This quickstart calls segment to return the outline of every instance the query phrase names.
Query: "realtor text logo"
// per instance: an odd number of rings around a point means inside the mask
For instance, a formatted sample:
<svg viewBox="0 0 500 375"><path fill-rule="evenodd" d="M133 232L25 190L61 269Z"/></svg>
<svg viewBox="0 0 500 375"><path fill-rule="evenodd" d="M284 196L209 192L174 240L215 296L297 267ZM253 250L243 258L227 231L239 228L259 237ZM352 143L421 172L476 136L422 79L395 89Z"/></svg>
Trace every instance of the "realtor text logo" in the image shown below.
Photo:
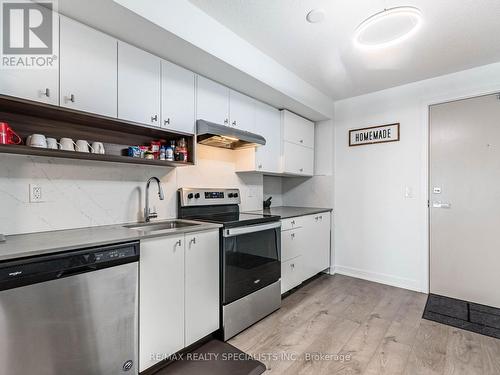
<svg viewBox="0 0 500 375"><path fill-rule="evenodd" d="M55 67L57 58L55 51L57 45L54 39L54 29L53 2L37 2L14 0L1 0L2 14L1 18L2 22L2 68L9 68L23 69L28 68L50 68Z"/></svg>

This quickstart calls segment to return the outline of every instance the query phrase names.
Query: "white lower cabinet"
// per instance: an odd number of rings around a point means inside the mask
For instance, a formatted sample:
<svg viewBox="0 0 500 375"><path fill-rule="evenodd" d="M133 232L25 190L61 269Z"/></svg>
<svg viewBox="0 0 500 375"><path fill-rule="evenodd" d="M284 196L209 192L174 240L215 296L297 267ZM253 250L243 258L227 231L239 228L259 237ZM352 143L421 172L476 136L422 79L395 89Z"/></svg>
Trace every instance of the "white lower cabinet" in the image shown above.
<svg viewBox="0 0 500 375"><path fill-rule="evenodd" d="M186 273L185 282L185 347L217 330L219 325L219 231L211 231L186 235L185 266Z"/></svg>
<svg viewBox="0 0 500 375"><path fill-rule="evenodd" d="M160 362L173 354L215 331L219 328L219 230L212 230L203 232L187 233L186 235L159 237L141 241L139 289L140 293L139 344L139 367L141 372Z"/></svg>
<svg viewBox="0 0 500 375"><path fill-rule="evenodd" d="M281 292L284 293L299 285L304 281L330 267L330 211L317 214L304 216L282 220L281 245L282 264L281 265Z"/></svg>

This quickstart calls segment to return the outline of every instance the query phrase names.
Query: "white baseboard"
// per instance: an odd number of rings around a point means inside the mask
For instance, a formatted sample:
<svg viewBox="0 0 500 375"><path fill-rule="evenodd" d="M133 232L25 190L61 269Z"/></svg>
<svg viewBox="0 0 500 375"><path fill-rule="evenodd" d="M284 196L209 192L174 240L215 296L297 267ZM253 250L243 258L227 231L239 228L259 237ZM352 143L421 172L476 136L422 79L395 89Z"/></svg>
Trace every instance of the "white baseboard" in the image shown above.
<svg viewBox="0 0 500 375"><path fill-rule="evenodd" d="M422 290L421 283L419 280L408 279L386 274L378 273L350 267L335 265L335 267L330 269L330 274L339 274L344 275L379 283L401 288L419 292L425 293L427 292Z"/></svg>

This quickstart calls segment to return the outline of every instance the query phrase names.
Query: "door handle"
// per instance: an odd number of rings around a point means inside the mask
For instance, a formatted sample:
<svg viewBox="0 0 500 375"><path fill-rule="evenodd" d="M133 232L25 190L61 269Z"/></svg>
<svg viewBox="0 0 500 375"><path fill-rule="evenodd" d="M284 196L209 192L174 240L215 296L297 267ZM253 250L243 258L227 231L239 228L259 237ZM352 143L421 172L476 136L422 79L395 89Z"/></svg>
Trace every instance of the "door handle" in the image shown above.
<svg viewBox="0 0 500 375"><path fill-rule="evenodd" d="M432 203L432 207L435 208L442 208L447 209L451 208L451 203L443 202L440 201L436 201Z"/></svg>

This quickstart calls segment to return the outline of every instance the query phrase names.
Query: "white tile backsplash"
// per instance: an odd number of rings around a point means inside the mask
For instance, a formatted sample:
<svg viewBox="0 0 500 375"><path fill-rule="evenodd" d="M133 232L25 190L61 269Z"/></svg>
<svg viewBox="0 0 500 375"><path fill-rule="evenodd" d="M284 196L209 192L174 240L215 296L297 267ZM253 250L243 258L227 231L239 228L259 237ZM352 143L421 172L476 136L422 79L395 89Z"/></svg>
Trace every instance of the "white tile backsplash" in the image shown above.
<svg viewBox="0 0 500 375"><path fill-rule="evenodd" d="M86 161L13 155L0 155L0 233L13 234L123 223L141 220L144 203L144 190L147 179L152 176L160 177L165 194L165 201L159 201L156 186L152 184L150 189L151 205L156 208L160 219L176 218L176 191L178 187L235 187L241 190L242 201L241 210L252 210L261 208L263 196L263 183L262 176L257 174L235 174L235 155L232 151L203 146L198 146L198 161L197 166L172 168ZM29 184L41 185L44 203L29 203Z"/></svg>

